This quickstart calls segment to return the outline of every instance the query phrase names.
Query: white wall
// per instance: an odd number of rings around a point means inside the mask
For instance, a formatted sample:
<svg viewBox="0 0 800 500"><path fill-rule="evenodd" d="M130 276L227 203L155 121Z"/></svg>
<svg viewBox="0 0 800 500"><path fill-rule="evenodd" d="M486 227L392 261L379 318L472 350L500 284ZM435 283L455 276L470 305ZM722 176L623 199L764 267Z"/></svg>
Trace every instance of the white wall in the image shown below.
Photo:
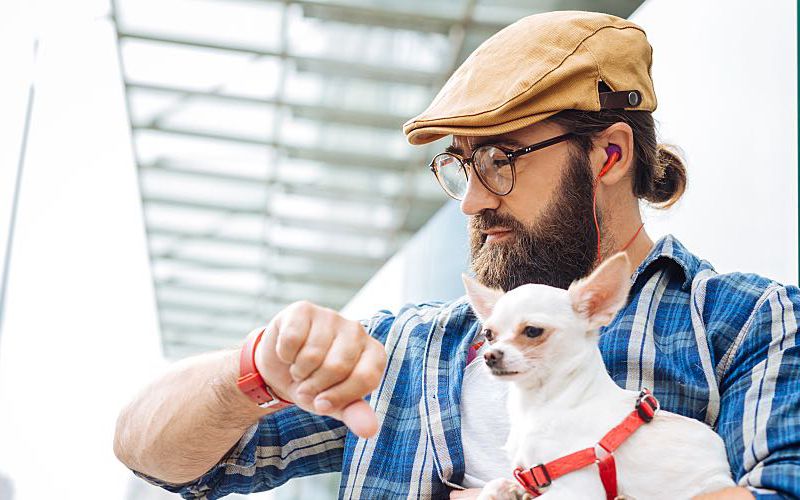
<svg viewBox="0 0 800 500"><path fill-rule="evenodd" d="M35 69L36 98L24 171L0 348L0 473L12 479L17 500L49 498L84 499L122 499L133 475L115 459L112 450L113 427L118 410L162 364L157 320L139 197L117 60L115 35L101 2L35 3L21 0L4 4L1 13L3 38L17 36L11 48L22 56L31 54L31 41L38 35L40 43ZM27 86L26 58L4 59L3 79L23 88ZM18 150L18 138L5 132L23 124L18 102L9 108L15 116L1 114L4 124L1 149ZM3 194L7 193L7 154L3 152ZM3 104L25 95L16 89L14 94L2 92Z"/></svg>
<svg viewBox="0 0 800 500"><path fill-rule="evenodd" d="M652 237L672 232L696 254L710 261L719 272L742 271L755 272L785 283L798 283L798 264L797 51L796 1L790 0L758 2L741 0L649 0L630 18L645 29L654 51L653 77L658 101L655 117L659 123L663 142L677 144L685 151L688 162L689 181L687 193L678 206L663 214L650 211L646 226Z"/></svg>
<svg viewBox="0 0 800 500"><path fill-rule="evenodd" d="M469 247L466 220L460 210L458 202L451 200L428 221L401 250L388 261L342 310L342 314L351 319L368 318L380 309L388 309L396 314L402 304L438 300L445 301L459 297L465 293L460 275L467 270L469 261Z"/></svg>

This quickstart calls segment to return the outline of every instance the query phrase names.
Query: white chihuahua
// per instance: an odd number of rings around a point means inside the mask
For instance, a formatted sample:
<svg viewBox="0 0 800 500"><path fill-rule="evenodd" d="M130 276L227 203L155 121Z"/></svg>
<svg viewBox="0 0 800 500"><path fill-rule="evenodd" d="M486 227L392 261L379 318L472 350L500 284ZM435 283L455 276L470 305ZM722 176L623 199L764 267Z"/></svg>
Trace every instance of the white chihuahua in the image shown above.
<svg viewBox="0 0 800 500"><path fill-rule="evenodd" d="M567 291L539 284L526 284L506 293L486 287L464 275L464 282L471 305L481 323L490 346L483 356L494 377L513 382L509 391L508 406L511 428L505 448L516 470L517 481L503 478L490 481L482 490L479 499L516 499L544 495L548 498L588 499L592 498L687 499L701 493L733 486L723 441L710 427L696 420L658 409L655 397L619 388L608 375L598 347L598 329L609 323L626 301L630 286L628 257L622 252L608 259L588 277L573 283Z"/></svg>

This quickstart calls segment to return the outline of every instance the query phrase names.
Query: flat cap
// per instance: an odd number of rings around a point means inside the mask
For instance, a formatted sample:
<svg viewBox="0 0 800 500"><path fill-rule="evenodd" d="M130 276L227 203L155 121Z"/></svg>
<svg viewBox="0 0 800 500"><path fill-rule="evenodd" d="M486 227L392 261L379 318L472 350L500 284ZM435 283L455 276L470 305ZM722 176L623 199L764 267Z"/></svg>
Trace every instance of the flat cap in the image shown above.
<svg viewBox="0 0 800 500"><path fill-rule="evenodd" d="M607 14L577 11L557 11L528 16L503 29L481 44L451 76L426 110L405 124L403 130L411 144L425 144L448 135L482 136L507 133L543 120L563 110L570 109L594 111L605 109L655 110L657 103L651 75L652 49L642 28L624 19Z"/></svg>

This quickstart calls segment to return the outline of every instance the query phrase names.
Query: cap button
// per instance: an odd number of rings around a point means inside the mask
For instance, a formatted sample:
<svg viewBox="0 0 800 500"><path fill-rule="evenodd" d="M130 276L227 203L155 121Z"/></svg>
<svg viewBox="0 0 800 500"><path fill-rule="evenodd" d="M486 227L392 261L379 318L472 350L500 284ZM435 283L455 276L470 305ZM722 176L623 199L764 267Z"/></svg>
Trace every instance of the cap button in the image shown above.
<svg viewBox="0 0 800 500"><path fill-rule="evenodd" d="M637 106L639 105L641 101L641 97L638 91L630 91L628 94L627 99L630 106Z"/></svg>

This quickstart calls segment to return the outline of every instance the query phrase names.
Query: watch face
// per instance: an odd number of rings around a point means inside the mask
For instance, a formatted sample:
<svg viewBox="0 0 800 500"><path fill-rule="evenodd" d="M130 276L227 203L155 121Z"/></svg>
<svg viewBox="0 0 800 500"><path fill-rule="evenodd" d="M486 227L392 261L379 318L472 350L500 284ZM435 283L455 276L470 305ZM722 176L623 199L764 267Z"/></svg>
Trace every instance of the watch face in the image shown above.
<svg viewBox="0 0 800 500"><path fill-rule="evenodd" d="M275 407L279 409L285 407L292 406L290 404L286 403L275 397L265 402L258 405L261 408L268 408Z"/></svg>
<svg viewBox="0 0 800 500"><path fill-rule="evenodd" d="M283 400L282 400L273 393L272 389L268 386L264 384L263 388L267 398L269 398L268 400L258 405L259 407L264 408L276 407L280 408L290 406L294 404Z"/></svg>
<svg viewBox="0 0 800 500"><path fill-rule="evenodd" d="M268 408L274 406L276 406L274 405L280 401L276 399L272 399L259 404L257 405L261 408Z"/></svg>

